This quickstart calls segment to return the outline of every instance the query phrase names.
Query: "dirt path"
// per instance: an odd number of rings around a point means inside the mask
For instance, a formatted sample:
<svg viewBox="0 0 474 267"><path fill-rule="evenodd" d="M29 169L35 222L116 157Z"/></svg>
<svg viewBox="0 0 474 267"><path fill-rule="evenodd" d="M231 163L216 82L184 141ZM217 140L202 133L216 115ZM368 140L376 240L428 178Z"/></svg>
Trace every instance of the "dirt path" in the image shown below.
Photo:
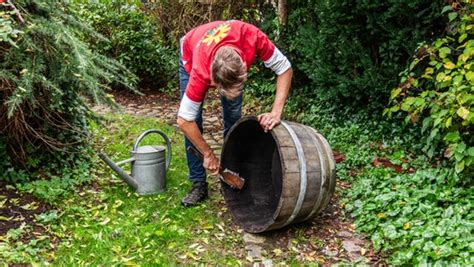
<svg viewBox="0 0 474 267"><path fill-rule="evenodd" d="M371 243L355 232L355 227L351 221L347 219L342 208L339 203L339 191L349 187L348 183L338 181L336 192L327 209L319 216L312 221L292 226L279 230L257 235L244 233L243 238L248 257L258 260L264 253L272 253L278 255L283 250L290 249L299 254L299 260L313 261L323 265L346 262L376 265L385 265L384 261L374 251ZM138 96L123 92L115 94L115 99L123 108L123 112L127 114L154 117L176 127L175 121L180 99L157 93L149 93L145 96ZM223 126L219 99L215 96L208 100L203 110L204 138L219 155L223 143L222 132ZM99 106L95 111L104 112L110 111L107 107ZM267 266L272 264L271 260L262 263Z"/></svg>

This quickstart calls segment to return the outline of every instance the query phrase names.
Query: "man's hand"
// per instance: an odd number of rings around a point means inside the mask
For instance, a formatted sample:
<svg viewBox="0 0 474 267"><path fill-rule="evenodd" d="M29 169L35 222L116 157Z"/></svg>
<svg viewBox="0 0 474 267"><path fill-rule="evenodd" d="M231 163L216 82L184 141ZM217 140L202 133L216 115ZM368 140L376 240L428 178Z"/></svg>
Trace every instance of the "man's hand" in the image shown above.
<svg viewBox="0 0 474 267"><path fill-rule="evenodd" d="M281 115L276 113L277 112L272 112L268 113L264 113L257 116L257 118L259 122L265 133L271 130L280 123L281 119Z"/></svg>
<svg viewBox="0 0 474 267"><path fill-rule="evenodd" d="M275 98L272 109L271 113L266 113L260 114L257 118L265 133L271 130L281 122L281 115L283 111L284 105L290 88L292 77L293 70L290 68L281 74L277 76L276 91Z"/></svg>
<svg viewBox="0 0 474 267"><path fill-rule="evenodd" d="M211 151L210 151L204 155L203 166L203 167L209 171L211 175L217 175L219 171L219 165L220 167L219 160L214 154L211 149Z"/></svg>

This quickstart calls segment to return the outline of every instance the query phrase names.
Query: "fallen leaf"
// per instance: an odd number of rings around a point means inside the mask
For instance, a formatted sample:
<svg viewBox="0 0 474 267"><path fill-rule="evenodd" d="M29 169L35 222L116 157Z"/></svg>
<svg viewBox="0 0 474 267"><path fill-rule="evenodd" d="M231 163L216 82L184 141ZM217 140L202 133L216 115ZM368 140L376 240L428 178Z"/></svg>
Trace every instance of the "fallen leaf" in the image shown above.
<svg viewBox="0 0 474 267"><path fill-rule="evenodd" d="M11 217L0 216L0 221L8 221L13 218Z"/></svg>
<svg viewBox="0 0 474 267"><path fill-rule="evenodd" d="M403 230L407 230L411 228L411 224L408 222L409 223L405 223L403 227L405 229Z"/></svg>
<svg viewBox="0 0 474 267"><path fill-rule="evenodd" d="M172 249L176 248L176 243L175 242L171 242L168 246L169 251L170 250L174 250Z"/></svg>
<svg viewBox="0 0 474 267"><path fill-rule="evenodd" d="M219 224L216 224L217 227L223 232L225 232L225 230L223 226Z"/></svg>
<svg viewBox="0 0 474 267"><path fill-rule="evenodd" d="M103 221L99 223L99 224L103 226L110 222L110 218L108 217L106 217Z"/></svg>
<svg viewBox="0 0 474 267"><path fill-rule="evenodd" d="M206 223L203 227L203 229L208 230L215 228L212 226L214 225L207 224Z"/></svg>
<svg viewBox="0 0 474 267"><path fill-rule="evenodd" d="M188 247L191 249L197 248L195 247L199 246L199 243L195 243L191 245Z"/></svg>
<svg viewBox="0 0 474 267"><path fill-rule="evenodd" d="M26 210L34 210L38 208L39 207L35 205L35 202L31 202L31 203L26 204L20 207L23 209Z"/></svg>
<svg viewBox="0 0 474 267"><path fill-rule="evenodd" d="M0 208L2 208L6 207L5 204L7 200L8 199L4 199L6 200L0 201Z"/></svg>
<svg viewBox="0 0 474 267"><path fill-rule="evenodd" d="M315 261L315 257L309 255L305 255L304 259L305 257L305 260L310 261Z"/></svg>
<svg viewBox="0 0 474 267"><path fill-rule="evenodd" d="M291 246L291 250L292 250L297 253L301 252L294 246Z"/></svg>
<svg viewBox="0 0 474 267"><path fill-rule="evenodd" d="M274 255L278 257L279 256L282 254L282 250L277 248L278 249L274 249L273 251Z"/></svg>
<svg viewBox="0 0 474 267"><path fill-rule="evenodd" d="M120 200L116 200L112 207L116 209L116 208L120 207L123 203L124 202Z"/></svg>

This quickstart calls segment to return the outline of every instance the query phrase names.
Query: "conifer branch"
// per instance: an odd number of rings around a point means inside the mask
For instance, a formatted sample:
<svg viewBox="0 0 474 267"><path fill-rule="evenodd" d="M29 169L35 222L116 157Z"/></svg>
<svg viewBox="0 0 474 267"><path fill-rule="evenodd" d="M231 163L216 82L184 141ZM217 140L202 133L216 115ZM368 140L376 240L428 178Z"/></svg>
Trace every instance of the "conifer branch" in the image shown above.
<svg viewBox="0 0 474 267"><path fill-rule="evenodd" d="M6 142L6 146L12 160L21 166L25 166L28 157L35 156L41 158L55 157L58 153L79 153L81 147L87 146L87 128L86 121L92 114L84 99L87 98L93 102L101 102L110 103L106 92L112 82L122 84L131 89L137 79L120 63L91 50L83 38L100 36L69 11L67 6L60 1L36 0L16 0L14 6L11 0L6 2L15 12L19 23L26 22L19 12L19 10L28 15L26 20L34 26L25 31L15 47L11 46L0 50L0 59L2 63L0 70L0 133Z"/></svg>
<svg viewBox="0 0 474 267"><path fill-rule="evenodd" d="M24 25L25 21L17 7L15 6L11 0L8 0L6 1L7 3L15 13L16 16L22 25L23 23Z"/></svg>

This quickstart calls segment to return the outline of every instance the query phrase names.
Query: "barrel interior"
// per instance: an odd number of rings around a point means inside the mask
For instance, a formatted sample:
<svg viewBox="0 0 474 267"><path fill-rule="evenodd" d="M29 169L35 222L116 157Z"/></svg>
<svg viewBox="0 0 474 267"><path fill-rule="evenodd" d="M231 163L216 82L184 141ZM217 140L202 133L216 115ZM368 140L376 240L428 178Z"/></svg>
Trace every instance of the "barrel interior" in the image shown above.
<svg viewBox="0 0 474 267"><path fill-rule="evenodd" d="M236 222L242 226L247 232L260 232L264 230L274 223L274 219L278 206L282 188L282 166L278 149L277 144L271 133L265 133L259 124L254 118L240 123L229 132L222 154L222 166L236 172L245 179L245 186L240 190L232 189L226 185L222 185L224 197L228 207Z"/></svg>

